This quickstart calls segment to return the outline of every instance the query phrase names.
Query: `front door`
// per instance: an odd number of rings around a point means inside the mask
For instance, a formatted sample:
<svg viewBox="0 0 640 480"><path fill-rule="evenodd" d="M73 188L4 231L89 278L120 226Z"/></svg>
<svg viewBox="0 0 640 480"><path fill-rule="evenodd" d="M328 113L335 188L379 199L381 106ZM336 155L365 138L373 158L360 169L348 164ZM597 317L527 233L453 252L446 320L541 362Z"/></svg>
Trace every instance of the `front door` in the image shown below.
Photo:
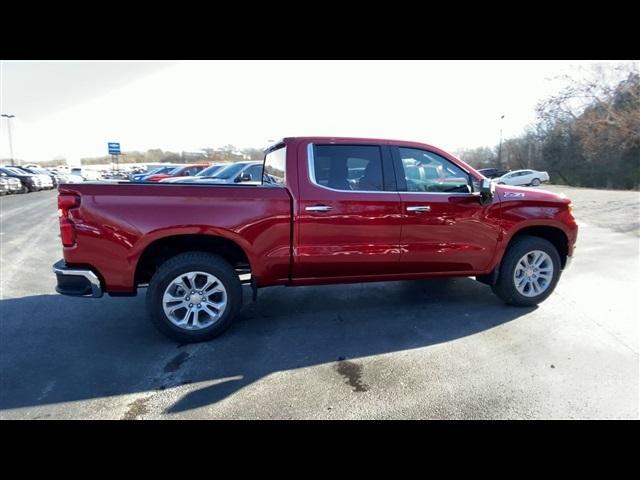
<svg viewBox="0 0 640 480"><path fill-rule="evenodd" d="M357 277L397 272L400 256L399 249L402 215L399 193L395 189L395 178L388 147L378 145L310 144L306 150L309 161L300 164L300 198L297 208L295 249L294 278L316 280L340 277Z"/></svg>
<svg viewBox="0 0 640 480"><path fill-rule="evenodd" d="M494 205L482 206L478 195L472 193L473 183L469 174L450 160L434 152L415 148L392 147L398 177L404 222L402 227L400 263L403 273L430 273L477 272L487 268L493 257L499 236L499 209Z"/></svg>

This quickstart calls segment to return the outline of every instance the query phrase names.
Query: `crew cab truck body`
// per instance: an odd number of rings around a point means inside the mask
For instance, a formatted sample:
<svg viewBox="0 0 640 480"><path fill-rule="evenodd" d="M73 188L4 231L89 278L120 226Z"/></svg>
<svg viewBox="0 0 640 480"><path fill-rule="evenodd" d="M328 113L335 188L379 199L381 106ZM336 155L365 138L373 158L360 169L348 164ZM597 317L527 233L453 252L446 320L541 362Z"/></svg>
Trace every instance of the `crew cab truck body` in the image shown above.
<svg viewBox="0 0 640 480"><path fill-rule="evenodd" d="M516 305L535 305L550 295L573 253L578 231L568 198L545 191L496 185L459 159L435 147L415 142L354 138L300 137L283 139L265 152L263 185L157 184L69 184L59 186L59 210L64 259L54 265L59 293L92 297L136 295L138 287L147 286L147 307L154 325L177 341L202 341L221 334L241 308L241 283L249 278L253 288L340 283L417 279L444 276L472 276L489 285L505 302Z"/></svg>

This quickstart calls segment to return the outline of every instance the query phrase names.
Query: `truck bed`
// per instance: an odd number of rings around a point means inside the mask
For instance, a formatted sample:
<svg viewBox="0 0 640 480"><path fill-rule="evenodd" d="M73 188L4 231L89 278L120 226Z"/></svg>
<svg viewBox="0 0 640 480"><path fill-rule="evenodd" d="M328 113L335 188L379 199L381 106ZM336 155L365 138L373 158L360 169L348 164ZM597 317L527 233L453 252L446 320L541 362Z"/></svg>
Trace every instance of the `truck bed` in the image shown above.
<svg viewBox="0 0 640 480"><path fill-rule="evenodd" d="M225 237L235 242L245 251L256 282L264 284L287 283L290 277L291 264L292 200L287 188L255 186L178 184L84 183L80 184L63 184L58 187L61 194L75 194L81 197L80 207L70 211L70 217L76 227L77 245L64 248L64 260L71 265L91 265L99 271L109 292L131 293L138 261L145 250L156 240L170 236L192 235L196 234Z"/></svg>

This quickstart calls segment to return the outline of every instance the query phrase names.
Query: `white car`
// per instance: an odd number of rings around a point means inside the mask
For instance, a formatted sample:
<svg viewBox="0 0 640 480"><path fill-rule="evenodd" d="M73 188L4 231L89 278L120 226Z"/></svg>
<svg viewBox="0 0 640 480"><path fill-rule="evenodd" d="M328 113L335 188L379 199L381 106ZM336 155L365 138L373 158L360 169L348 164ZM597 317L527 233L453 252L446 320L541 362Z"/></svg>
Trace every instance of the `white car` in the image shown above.
<svg viewBox="0 0 640 480"><path fill-rule="evenodd" d="M74 183L82 183L85 181L84 180L81 176L73 174L68 174L66 175L65 176L65 180L63 183L73 184Z"/></svg>
<svg viewBox="0 0 640 480"><path fill-rule="evenodd" d="M81 176L84 180L89 181L101 180L102 178L101 174L97 171L89 169L79 167L75 167L71 169L70 173L73 175Z"/></svg>
<svg viewBox="0 0 640 480"><path fill-rule="evenodd" d="M547 172L531 170L516 170L508 173L497 179L496 180L498 184L503 184L517 186L538 186L543 182L549 182L549 176Z"/></svg>

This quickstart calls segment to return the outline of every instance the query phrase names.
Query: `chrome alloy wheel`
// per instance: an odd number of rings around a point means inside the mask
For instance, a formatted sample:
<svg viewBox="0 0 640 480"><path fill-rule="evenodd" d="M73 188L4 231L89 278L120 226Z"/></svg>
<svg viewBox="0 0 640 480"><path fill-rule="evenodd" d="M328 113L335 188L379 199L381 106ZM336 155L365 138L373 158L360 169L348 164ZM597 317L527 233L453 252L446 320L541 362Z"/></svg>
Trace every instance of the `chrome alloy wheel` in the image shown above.
<svg viewBox="0 0 640 480"><path fill-rule="evenodd" d="M527 253L517 262L513 277L515 286L518 292L524 296L529 297L535 297L546 291L552 281L554 268L551 257L543 251L539 250L535 250Z"/></svg>
<svg viewBox="0 0 640 480"><path fill-rule="evenodd" d="M173 279L165 290L162 303L165 315L177 327L189 330L200 330L211 326L221 318L227 308L227 292L224 286L216 276L206 272L196 271L182 274Z"/></svg>

